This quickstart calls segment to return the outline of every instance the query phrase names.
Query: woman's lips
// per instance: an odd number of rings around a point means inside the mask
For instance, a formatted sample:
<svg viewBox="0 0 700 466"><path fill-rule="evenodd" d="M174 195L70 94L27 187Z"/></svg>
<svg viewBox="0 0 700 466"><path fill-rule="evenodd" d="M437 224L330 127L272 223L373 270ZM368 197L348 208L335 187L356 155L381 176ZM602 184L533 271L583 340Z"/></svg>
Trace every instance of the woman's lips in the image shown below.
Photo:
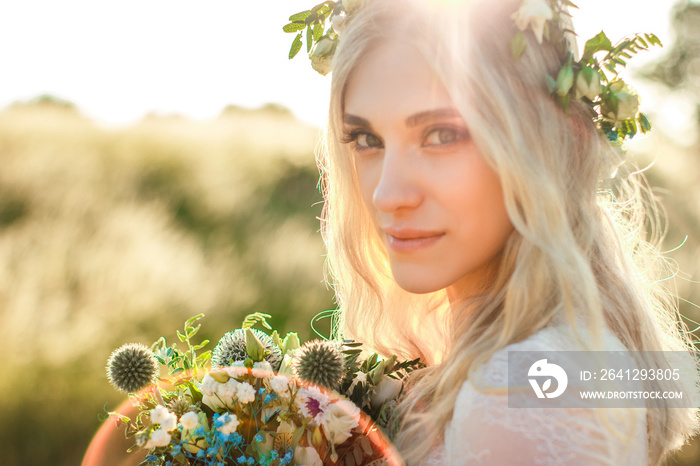
<svg viewBox="0 0 700 466"><path fill-rule="evenodd" d="M401 253L409 253L418 251L430 247L438 241L444 236L444 232L440 232L406 229L402 230L387 229L383 230L386 236L388 245L393 251Z"/></svg>

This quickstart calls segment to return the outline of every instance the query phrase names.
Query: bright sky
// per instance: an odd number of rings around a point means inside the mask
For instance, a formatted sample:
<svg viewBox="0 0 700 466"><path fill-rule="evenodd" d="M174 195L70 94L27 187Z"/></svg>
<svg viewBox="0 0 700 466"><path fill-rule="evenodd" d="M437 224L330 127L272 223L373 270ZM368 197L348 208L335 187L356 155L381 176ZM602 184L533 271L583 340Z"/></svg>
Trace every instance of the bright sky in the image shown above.
<svg viewBox="0 0 700 466"><path fill-rule="evenodd" d="M200 119L215 117L228 104L256 107L268 102L277 102L289 107L301 119L319 125L325 120L330 78L320 76L310 68L308 60L301 55L291 61L286 58L293 35L283 33L281 29L289 15L309 8L321 0L17 0L0 4L0 107L48 93L75 103L86 114L102 122L121 124L137 121L149 112L176 113ZM613 42L632 32L655 32L665 44L670 44L668 19L673 0L577 0L581 10L575 21L581 37L588 38L604 29Z"/></svg>

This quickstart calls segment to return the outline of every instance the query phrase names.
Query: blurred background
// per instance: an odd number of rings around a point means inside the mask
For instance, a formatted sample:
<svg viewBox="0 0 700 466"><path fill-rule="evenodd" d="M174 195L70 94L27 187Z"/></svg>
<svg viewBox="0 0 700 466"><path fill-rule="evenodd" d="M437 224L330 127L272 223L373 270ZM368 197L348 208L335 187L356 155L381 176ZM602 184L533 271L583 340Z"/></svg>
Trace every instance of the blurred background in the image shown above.
<svg viewBox="0 0 700 466"><path fill-rule="evenodd" d="M125 342L153 343L162 334L172 341L185 318L205 312L201 336L215 342L227 331L239 326L244 315L256 311L272 313L272 324L282 331L299 331L304 340L312 337L309 321L317 312L334 308L332 293L323 282L323 245L318 231L321 208L313 156L325 115L329 82L311 70L306 58L285 59L293 37L280 31L287 17L314 4L303 0L237 1L71 1L25 0L18 5L0 5L0 258L0 353L5 355L0 383L0 465L77 465L99 423L98 416L124 400L107 382L103 368L111 351ZM605 29L614 42L627 32L657 32L666 46L634 61L630 78L644 98L643 110L650 114L657 130L630 143L630 156L643 168L667 210L668 230L664 247L680 269L676 279L681 310L691 330L700 319L700 82L700 3L693 1L621 0L613 5L599 0L581 0L577 27L584 38ZM675 457L671 464L700 464L700 441L696 440Z"/></svg>

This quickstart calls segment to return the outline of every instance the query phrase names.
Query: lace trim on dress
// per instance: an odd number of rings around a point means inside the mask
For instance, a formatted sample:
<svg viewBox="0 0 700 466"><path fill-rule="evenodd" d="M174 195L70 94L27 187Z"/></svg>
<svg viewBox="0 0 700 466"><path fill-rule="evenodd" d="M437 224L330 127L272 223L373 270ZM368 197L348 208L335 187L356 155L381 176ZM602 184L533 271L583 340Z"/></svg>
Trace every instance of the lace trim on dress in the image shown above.
<svg viewBox="0 0 700 466"><path fill-rule="evenodd" d="M600 416L605 416L613 427L624 433L624 423L615 421L615 414L628 415L629 411L599 408L508 408L508 396L478 391L468 380L462 387L456 401L452 420L445 433L445 443L430 458L426 465L517 464L556 465L647 465L646 409L633 410L631 442L612 434ZM552 326L545 328L523 341L509 346L497 352L477 373L485 384L506 388L508 379L508 351L575 350L563 326ZM625 349L618 339L608 331L605 336L606 347L612 350Z"/></svg>

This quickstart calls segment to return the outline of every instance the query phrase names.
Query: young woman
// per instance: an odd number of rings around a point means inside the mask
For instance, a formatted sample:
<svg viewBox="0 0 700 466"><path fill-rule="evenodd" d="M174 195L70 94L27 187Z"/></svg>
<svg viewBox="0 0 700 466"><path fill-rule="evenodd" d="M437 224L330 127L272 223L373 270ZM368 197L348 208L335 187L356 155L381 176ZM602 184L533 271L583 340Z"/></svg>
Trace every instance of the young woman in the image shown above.
<svg viewBox="0 0 700 466"><path fill-rule="evenodd" d="M601 134L584 100L571 99L565 111L547 86L547 76L556 76L576 46L554 43L555 31L570 37L564 16L554 20L550 14L560 0L393 0L347 1L347 14L332 63L332 91L326 147L318 156L326 202L322 227L328 250L329 281L335 286L341 317L340 331L388 354L422 358L429 366L418 373L401 407L403 427L396 443L408 464L657 464L697 430L696 411L659 405L647 409L561 408L508 408L508 352L516 350L630 350L640 368L668 367L663 355L638 351L687 350L693 347L668 293L656 275L663 260L646 236L657 216L644 214L649 198L643 179ZM653 381L656 390L684 389L678 380ZM524 51L515 54L513 38L519 34ZM608 115L614 123L623 102Z"/></svg>

